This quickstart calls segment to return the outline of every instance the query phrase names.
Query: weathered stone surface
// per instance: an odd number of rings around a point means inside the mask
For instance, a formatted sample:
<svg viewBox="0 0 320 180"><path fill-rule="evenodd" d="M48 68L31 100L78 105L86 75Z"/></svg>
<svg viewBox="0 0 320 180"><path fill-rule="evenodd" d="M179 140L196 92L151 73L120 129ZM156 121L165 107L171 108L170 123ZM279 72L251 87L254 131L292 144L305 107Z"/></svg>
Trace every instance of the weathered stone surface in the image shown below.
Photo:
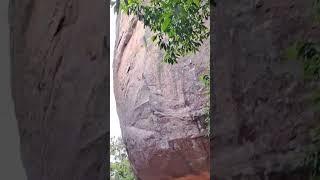
<svg viewBox="0 0 320 180"><path fill-rule="evenodd" d="M209 68L209 39L203 46L200 52L195 55L186 57L180 60L178 64L172 65L162 63L162 53L156 45L150 40L151 32L143 27L143 24L133 17L129 17L124 15L119 15L117 22L117 37L115 51L115 59L113 67L114 77L114 84L117 106L123 137L128 150L130 160L139 179L144 180L197 179L209 179L209 143L208 139L202 135L203 130L199 123L203 117L203 107L208 100L203 86L199 80L199 76Z"/></svg>
<svg viewBox="0 0 320 180"><path fill-rule="evenodd" d="M278 180L304 180L309 178L298 168L305 156L305 150L309 142L309 134L311 129L319 119L318 115L314 113L307 99L314 89L314 83L308 83L303 80L303 67L299 61L282 61L282 53L289 45L297 40L310 39L319 40L320 27L313 25L311 16L312 0L298 0L294 1L288 0L266 0L262 1L248 0L239 1L229 0L218 0L215 15L213 53L214 70L213 83L216 88L212 91L216 94L214 102L216 109L212 119L214 137L212 141L212 151L211 162L213 173L213 179L220 180L263 180L267 179Z"/></svg>
<svg viewBox="0 0 320 180"><path fill-rule="evenodd" d="M15 105L16 117L18 121L21 143L21 152L28 179L33 180L86 180L105 179L106 168L101 166L106 165L104 160L107 151L108 117L108 68L107 63L108 51L106 46L107 24L107 10L105 2L101 0L88 1L84 0L27 0L21 1L11 0L9 14L11 37L12 79L12 92Z"/></svg>

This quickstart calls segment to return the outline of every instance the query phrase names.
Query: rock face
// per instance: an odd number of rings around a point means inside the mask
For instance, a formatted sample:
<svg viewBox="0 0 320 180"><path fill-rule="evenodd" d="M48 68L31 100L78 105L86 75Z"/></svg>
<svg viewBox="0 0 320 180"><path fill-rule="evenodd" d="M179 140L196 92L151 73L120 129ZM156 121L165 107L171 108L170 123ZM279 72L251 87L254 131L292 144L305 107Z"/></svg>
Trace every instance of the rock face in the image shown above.
<svg viewBox="0 0 320 180"><path fill-rule="evenodd" d="M282 61L282 52L297 40L312 39L319 42L319 25L314 26L312 15L312 0L281 0L256 1L246 0L242 1L224 0L218 0L215 12L214 37L213 47L214 77L213 82L215 86L214 92L216 96L214 101L216 109L212 119L214 136L212 143L212 155L213 179L220 180L236 179L241 180L263 180L267 179L278 180L303 180L308 179L307 175L300 170L299 165L306 156L305 151L307 146L310 142L309 133L319 119L319 114L314 113L307 98L314 90L314 84L303 80L303 66L301 62L292 60Z"/></svg>
<svg viewBox="0 0 320 180"><path fill-rule="evenodd" d="M198 77L209 69L209 41L205 42L200 52L195 55L183 58L177 64L173 65L162 63L162 53L159 49L150 39L152 32L144 28L142 23L135 18L120 14L117 19L117 37L115 51L115 60L113 65L115 94L122 133L128 152L130 160L138 179L145 180L198 179L209 179L209 140L203 134L203 130L199 123L203 117L203 108L208 99L205 94L205 90Z"/></svg>
<svg viewBox="0 0 320 180"><path fill-rule="evenodd" d="M28 179L33 180L93 180L106 178L105 157L107 151L108 115L108 64L107 36L107 10L105 2L100 0L43 0L39 1L29 0L21 1L11 0L9 10L12 76L12 92L15 105L15 110L20 132L22 158Z"/></svg>

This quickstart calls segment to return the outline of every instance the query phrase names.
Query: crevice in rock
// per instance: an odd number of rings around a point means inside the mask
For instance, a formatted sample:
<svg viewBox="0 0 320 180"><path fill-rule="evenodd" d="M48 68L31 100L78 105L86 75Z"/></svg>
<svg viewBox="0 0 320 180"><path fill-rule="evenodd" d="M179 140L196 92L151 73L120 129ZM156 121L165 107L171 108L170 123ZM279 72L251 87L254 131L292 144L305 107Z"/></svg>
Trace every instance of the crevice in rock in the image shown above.
<svg viewBox="0 0 320 180"><path fill-rule="evenodd" d="M60 32L61 32L64 26L65 18L67 17L63 16L62 17L59 21L56 29L53 35L53 37L57 36L59 33Z"/></svg>

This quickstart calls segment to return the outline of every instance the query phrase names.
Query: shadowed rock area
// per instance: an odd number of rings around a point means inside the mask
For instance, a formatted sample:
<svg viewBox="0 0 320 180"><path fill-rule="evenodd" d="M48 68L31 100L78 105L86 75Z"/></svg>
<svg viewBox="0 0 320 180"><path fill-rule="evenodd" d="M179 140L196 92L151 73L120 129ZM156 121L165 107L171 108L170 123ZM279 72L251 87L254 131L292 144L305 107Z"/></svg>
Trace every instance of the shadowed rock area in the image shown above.
<svg viewBox="0 0 320 180"><path fill-rule="evenodd" d="M29 180L105 180L107 171L105 159L106 159L109 119L108 108L108 96L109 92L108 81L109 76L108 72L107 21L108 9L104 1L100 0L87 1L83 0L10 0L9 14L11 54L12 82L12 91L15 107L15 111L20 133L22 160Z"/></svg>
<svg viewBox="0 0 320 180"><path fill-rule="evenodd" d="M211 143L213 157L211 161L213 171L213 179L220 180L304 180L309 179L308 174L301 168L306 155L306 150L311 143L310 138L310 132L319 122L319 113L315 113L313 106L309 99L318 85L314 82L304 80L302 61L284 59L284 52L293 42L310 39L319 43L319 24L315 23L313 15L313 0L261 0L257 1L245 0L241 1L227 0L219 0L215 9L213 60L215 67L213 79L216 97L214 101L216 109L212 120L214 137Z"/></svg>
<svg viewBox="0 0 320 180"><path fill-rule="evenodd" d="M114 78L114 88L123 138L127 148L129 157L136 175L141 180L205 179L209 179L209 142L208 138L204 136L204 130L200 122L204 117L203 108L208 100L203 86L199 80L199 76L209 68L209 40L205 42L197 54L180 59L176 65L162 63L163 53L150 39L152 34L149 30L144 28L143 24L134 17L121 14L117 20L117 39L115 45L115 58L113 66Z"/></svg>

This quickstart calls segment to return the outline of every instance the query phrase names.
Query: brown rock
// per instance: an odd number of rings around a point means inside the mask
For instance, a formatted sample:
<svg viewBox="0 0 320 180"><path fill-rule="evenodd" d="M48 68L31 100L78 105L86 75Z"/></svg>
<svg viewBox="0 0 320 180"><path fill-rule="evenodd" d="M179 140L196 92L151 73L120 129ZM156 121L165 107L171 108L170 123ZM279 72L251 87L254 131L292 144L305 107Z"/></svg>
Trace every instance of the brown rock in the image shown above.
<svg viewBox="0 0 320 180"><path fill-rule="evenodd" d="M178 64L173 65L162 63L163 54L155 44L150 40L152 34L148 29L144 29L143 24L133 17L129 17L121 14L118 18L117 23L118 28L115 52L115 59L113 67L114 77L114 83L117 106L123 137L127 148L130 160L138 179L145 180L154 180L189 179L195 177L204 177L209 172L209 139L203 136L195 137L203 132L203 128L199 126L199 122L203 117L203 108L208 99L205 94L203 86L199 80L199 76L209 68L209 41L205 42L198 54L180 59Z"/></svg>

